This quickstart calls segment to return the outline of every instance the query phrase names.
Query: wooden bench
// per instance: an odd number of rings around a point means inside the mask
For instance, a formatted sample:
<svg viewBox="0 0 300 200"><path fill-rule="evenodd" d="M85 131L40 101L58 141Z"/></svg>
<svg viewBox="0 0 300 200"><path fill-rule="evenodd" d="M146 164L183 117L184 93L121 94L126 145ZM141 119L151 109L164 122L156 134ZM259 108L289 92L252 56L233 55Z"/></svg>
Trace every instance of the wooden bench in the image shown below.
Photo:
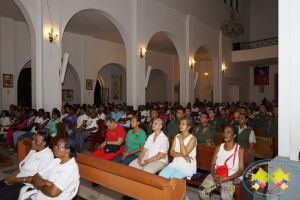
<svg viewBox="0 0 300 200"><path fill-rule="evenodd" d="M196 154L197 168L203 170L210 171L210 166L213 155L216 148L216 146L211 146L199 144L197 144L197 150ZM244 188L243 183L241 183L237 185L236 184L235 189L234 198L237 200L252 200L253 196ZM245 153L243 158L244 160L244 168L248 167L250 164L254 162L254 153L255 152L252 151ZM187 184L199 187L207 176L207 174L202 174L202 176L196 180L188 180L186 179ZM168 157L169 155L169 162L173 161L173 157L171 157L169 152ZM173 141L169 139L170 149ZM220 192L220 188L216 188L215 190L216 192ZM223 133L218 133L217 137L221 137L219 135ZM223 143L223 135L222 138L222 142L220 143Z"/></svg>
<svg viewBox="0 0 300 200"><path fill-rule="evenodd" d="M262 130L262 128L253 127L253 130L255 134L255 136L261 136Z"/></svg>
<svg viewBox="0 0 300 200"><path fill-rule="evenodd" d="M81 154L79 153L76 159L79 168L79 172L81 177L88 180L99 184L103 186L127 195L137 199L161 200L178 200L183 199L186 192L186 184L185 180L173 179L171 180L130 167L122 164L109 161L99 158ZM31 140L27 138L22 141L19 141L18 156L19 162L25 158L31 148Z"/></svg>
<svg viewBox="0 0 300 200"><path fill-rule="evenodd" d="M56 146L57 142L59 139L67 136L66 131L66 124L62 122L60 122L56 124L57 132L56 136L55 137L51 137L50 141L50 145L54 146L55 144Z"/></svg>
<svg viewBox="0 0 300 200"><path fill-rule="evenodd" d="M97 121L98 126L98 130L94 133L90 133L90 137L91 143L89 150L89 151L93 151L95 150L95 146L98 142L100 145L103 141L104 143L104 138L102 136L102 132L105 128L104 120L101 120L101 119Z"/></svg>

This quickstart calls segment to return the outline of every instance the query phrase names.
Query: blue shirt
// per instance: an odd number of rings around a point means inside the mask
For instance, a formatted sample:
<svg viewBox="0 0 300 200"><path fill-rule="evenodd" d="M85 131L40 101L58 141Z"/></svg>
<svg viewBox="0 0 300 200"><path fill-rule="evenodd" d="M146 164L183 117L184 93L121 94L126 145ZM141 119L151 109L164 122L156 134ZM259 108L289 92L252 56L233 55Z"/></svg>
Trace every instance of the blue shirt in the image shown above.
<svg viewBox="0 0 300 200"><path fill-rule="evenodd" d="M121 112L117 112L119 113L113 113L112 118L113 118L115 122L119 122L118 121L123 115L123 113Z"/></svg>

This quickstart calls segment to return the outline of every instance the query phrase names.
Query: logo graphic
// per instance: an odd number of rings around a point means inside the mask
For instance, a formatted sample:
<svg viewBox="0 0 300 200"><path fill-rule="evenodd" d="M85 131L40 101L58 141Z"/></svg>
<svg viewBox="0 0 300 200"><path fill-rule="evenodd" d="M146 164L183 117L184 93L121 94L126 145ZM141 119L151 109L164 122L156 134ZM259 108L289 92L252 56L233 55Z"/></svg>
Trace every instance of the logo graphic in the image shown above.
<svg viewBox="0 0 300 200"><path fill-rule="evenodd" d="M295 190L297 186L299 181L299 177L297 172L293 166L286 162L280 160L274 159L266 159L255 162L247 167L243 174L243 184L247 191L253 195L261 198L268 199L277 199L284 196L288 195Z"/></svg>

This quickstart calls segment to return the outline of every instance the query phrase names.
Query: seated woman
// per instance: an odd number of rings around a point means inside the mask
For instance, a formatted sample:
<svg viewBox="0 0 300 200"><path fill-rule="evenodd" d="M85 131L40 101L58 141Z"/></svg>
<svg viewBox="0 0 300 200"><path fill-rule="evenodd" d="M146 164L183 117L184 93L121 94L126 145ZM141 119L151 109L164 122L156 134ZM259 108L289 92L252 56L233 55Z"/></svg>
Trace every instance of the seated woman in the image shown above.
<svg viewBox="0 0 300 200"><path fill-rule="evenodd" d="M129 166L154 174L162 169L167 166L168 162L168 156L167 156L169 148L169 142L168 138L163 132L164 121L162 119L158 118L153 121L152 128L154 132L148 137L143 149L142 150L138 158L133 161L129 164Z"/></svg>
<svg viewBox="0 0 300 200"><path fill-rule="evenodd" d="M56 124L60 122L60 112L57 110L53 110L52 113L52 118L48 123L43 130L45 130L45 131L50 133L51 135L51 137L55 137L57 133L57 131Z"/></svg>
<svg viewBox="0 0 300 200"><path fill-rule="evenodd" d="M234 126L226 126L223 133L224 143L218 146L215 151L211 163L211 168L210 166L211 173L207 176L202 184L199 188L198 194L199 192L200 199L205 200L210 199L209 194L217 187L221 187L220 191L221 193L221 199L233 199L233 195L235 190L235 185L241 182L240 176L242 176L244 169L244 163L243 158L244 150L241 146L237 144L238 132L237 128ZM226 163L228 168L227 170L218 171L218 167L222 166L223 170Z"/></svg>
<svg viewBox="0 0 300 200"><path fill-rule="evenodd" d="M172 163L171 163L165 168L161 171L159 175L168 179L174 179L172 178L182 179L192 175L196 173L197 169L196 156L196 146L197 142L195 137L191 134L193 125L193 122L191 118L184 117L180 122L179 128L181 132L174 138L170 152L171 156L175 158ZM186 194L183 200L187 200L189 199Z"/></svg>
<svg viewBox="0 0 300 200"><path fill-rule="evenodd" d="M85 139L89 136L91 132L97 132L98 128L97 120L98 120L96 111L92 110L87 113L90 113L90 117L87 122L85 126L81 129L76 132L75 135L75 140L77 144L78 149L76 150L81 153L82 151L83 144Z"/></svg>
<svg viewBox="0 0 300 200"><path fill-rule="evenodd" d="M132 114L131 114L129 109L126 109L125 113L119 120L120 124L122 125L124 129L129 128L130 128Z"/></svg>
<svg viewBox="0 0 300 200"><path fill-rule="evenodd" d="M0 181L0 190L1 200L6 200L18 199L19 193L21 188L26 184L31 183L32 177L39 171L40 171L51 163L54 158L52 151L48 148L50 140L50 134L42 131L39 131L34 137L32 144L32 149L26 157L20 163L18 168L12 173L7 175L4 180Z"/></svg>
<svg viewBox="0 0 300 200"><path fill-rule="evenodd" d="M133 116L131 119L131 127L134 129L129 130L126 137L125 142L126 140L125 145L123 153L122 153L113 159L112 160L112 161L128 165L134 160L139 157L140 152L143 148L146 140L146 134L144 130L140 128L141 118L138 116Z"/></svg>
<svg viewBox="0 0 300 200"><path fill-rule="evenodd" d="M115 122L111 117L107 117L105 121L105 125L107 126L106 138L104 142L100 145L98 149L91 154L91 156L102 158L107 160L111 160L120 154L124 151L124 140L126 137L126 133L124 129L120 124ZM108 154L107 151L112 151Z"/></svg>
<svg viewBox="0 0 300 200"><path fill-rule="evenodd" d="M1 129L3 127L8 127L10 124L9 112L7 110L3 110L1 113L0 124Z"/></svg>
<svg viewBox="0 0 300 200"><path fill-rule="evenodd" d="M246 152L251 150L254 149L254 145L256 142L256 140L254 132L252 128L247 126L246 124L248 120L248 116L245 114L241 114L243 113L239 114L238 121L239 124L238 129L238 135L239 133L238 140L238 144L242 146L245 150Z"/></svg>
<svg viewBox="0 0 300 200"><path fill-rule="evenodd" d="M27 112L25 109L21 109L21 115L19 116L17 121L10 126L8 131L7 134L5 149L6 148L9 146L13 147L14 146L13 141L13 136L14 132L19 131L21 127L25 126L29 119L29 115L28 117Z"/></svg>
<svg viewBox="0 0 300 200"><path fill-rule="evenodd" d="M162 107L161 112L159 116L159 118L163 120L165 124L168 120L169 118L169 116L167 112L166 114L166 110L164 107L163 109Z"/></svg>
<svg viewBox="0 0 300 200"><path fill-rule="evenodd" d="M61 110L61 112L60 121L63 122L62 120L64 120L62 119L68 116L67 108L66 107L62 107Z"/></svg>
<svg viewBox="0 0 300 200"><path fill-rule="evenodd" d="M69 130L68 132L68 136L72 138L75 138L75 133L79 130L81 130L84 126L85 128L86 122L87 124L88 116L86 114L86 108L82 107L80 109L80 116L78 116L77 121L73 128L74 129Z"/></svg>
<svg viewBox="0 0 300 200"><path fill-rule="evenodd" d="M46 167L33 176L32 180L32 184L38 189L36 194L26 199L33 200L62 199L60 200L70 199L73 194L74 190L78 183L80 178L78 166L75 160L76 156L76 142L72 138L66 137L65 138L61 138L53 148L55 159Z"/></svg>

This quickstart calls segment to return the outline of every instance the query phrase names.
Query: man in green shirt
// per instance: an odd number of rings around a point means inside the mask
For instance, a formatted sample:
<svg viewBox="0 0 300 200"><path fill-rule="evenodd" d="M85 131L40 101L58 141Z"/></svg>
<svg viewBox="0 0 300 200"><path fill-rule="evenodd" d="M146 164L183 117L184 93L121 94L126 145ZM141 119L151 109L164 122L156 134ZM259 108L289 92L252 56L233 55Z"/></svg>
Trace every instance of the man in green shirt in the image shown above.
<svg viewBox="0 0 300 200"><path fill-rule="evenodd" d="M169 139L174 139L175 136L180 133L179 126L181 119L183 119L185 115L185 109L183 108L178 108L177 111L176 115L176 119L174 119L171 121L169 123L167 127L166 133L165 133L167 137L171 138Z"/></svg>
<svg viewBox="0 0 300 200"><path fill-rule="evenodd" d="M278 136L278 107L276 106L274 107L273 108L273 112L272 110L273 117L266 122L262 131L261 136L264 137L271 137L272 135L277 136Z"/></svg>
<svg viewBox="0 0 300 200"><path fill-rule="evenodd" d="M244 107L240 107L240 109L239 109L241 114L243 114L247 115L247 109ZM248 127L252 127L252 125L250 119L246 122L246 126Z"/></svg>
<svg viewBox="0 0 300 200"><path fill-rule="evenodd" d="M253 127L263 128L265 124L265 123L271 119L271 116L270 115L266 113L266 106L262 104L261 104L259 108L259 114L256 115L253 122Z"/></svg>
<svg viewBox="0 0 300 200"><path fill-rule="evenodd" d="M197 141L198 144L202 144L213 145L215 130L213 126L208 123L209 121L209 115L205 112L206 113L202 113L200 117L200 124L195 126L194 127L192 132L195 137L196 137Z"/></svg>
<svg viewBox="0 0 300 200"><path fill-rule="evenodd" d="M220 116L217 121L216 130L218 132L222 132L222 126L225 125L230 125L231 120L230 119L230 118L226 116L226 109L224 108L222 108L220 114Z"/></svg>
<svg viewBox="0 0 300 200"><path fill-rule="evenodd" d="M150 113L151 121L146 125L147 129L147 133L146 131L147 137L153 133L152 126L153 122L157 117L158 119L158 114L157 110L153 109L152 109ZM163 130L164 134L166 129L166 128L164 125Z"/></svg>
<svg viewBox="0 0 300 200"><path fill-rule="evenodd" d="M238 126L239 124L238 120L240 112L236 111L234 114L234 119L232 120L231 121L230 125L234 126Z"/></svg>
<svg viewBox="0 0 300 200"><path fill-rule="evenodd" d="M208 112L209 119L208 123L217 131L217 118L215 118L216 114L214 109L212 107Z"/></svg>

